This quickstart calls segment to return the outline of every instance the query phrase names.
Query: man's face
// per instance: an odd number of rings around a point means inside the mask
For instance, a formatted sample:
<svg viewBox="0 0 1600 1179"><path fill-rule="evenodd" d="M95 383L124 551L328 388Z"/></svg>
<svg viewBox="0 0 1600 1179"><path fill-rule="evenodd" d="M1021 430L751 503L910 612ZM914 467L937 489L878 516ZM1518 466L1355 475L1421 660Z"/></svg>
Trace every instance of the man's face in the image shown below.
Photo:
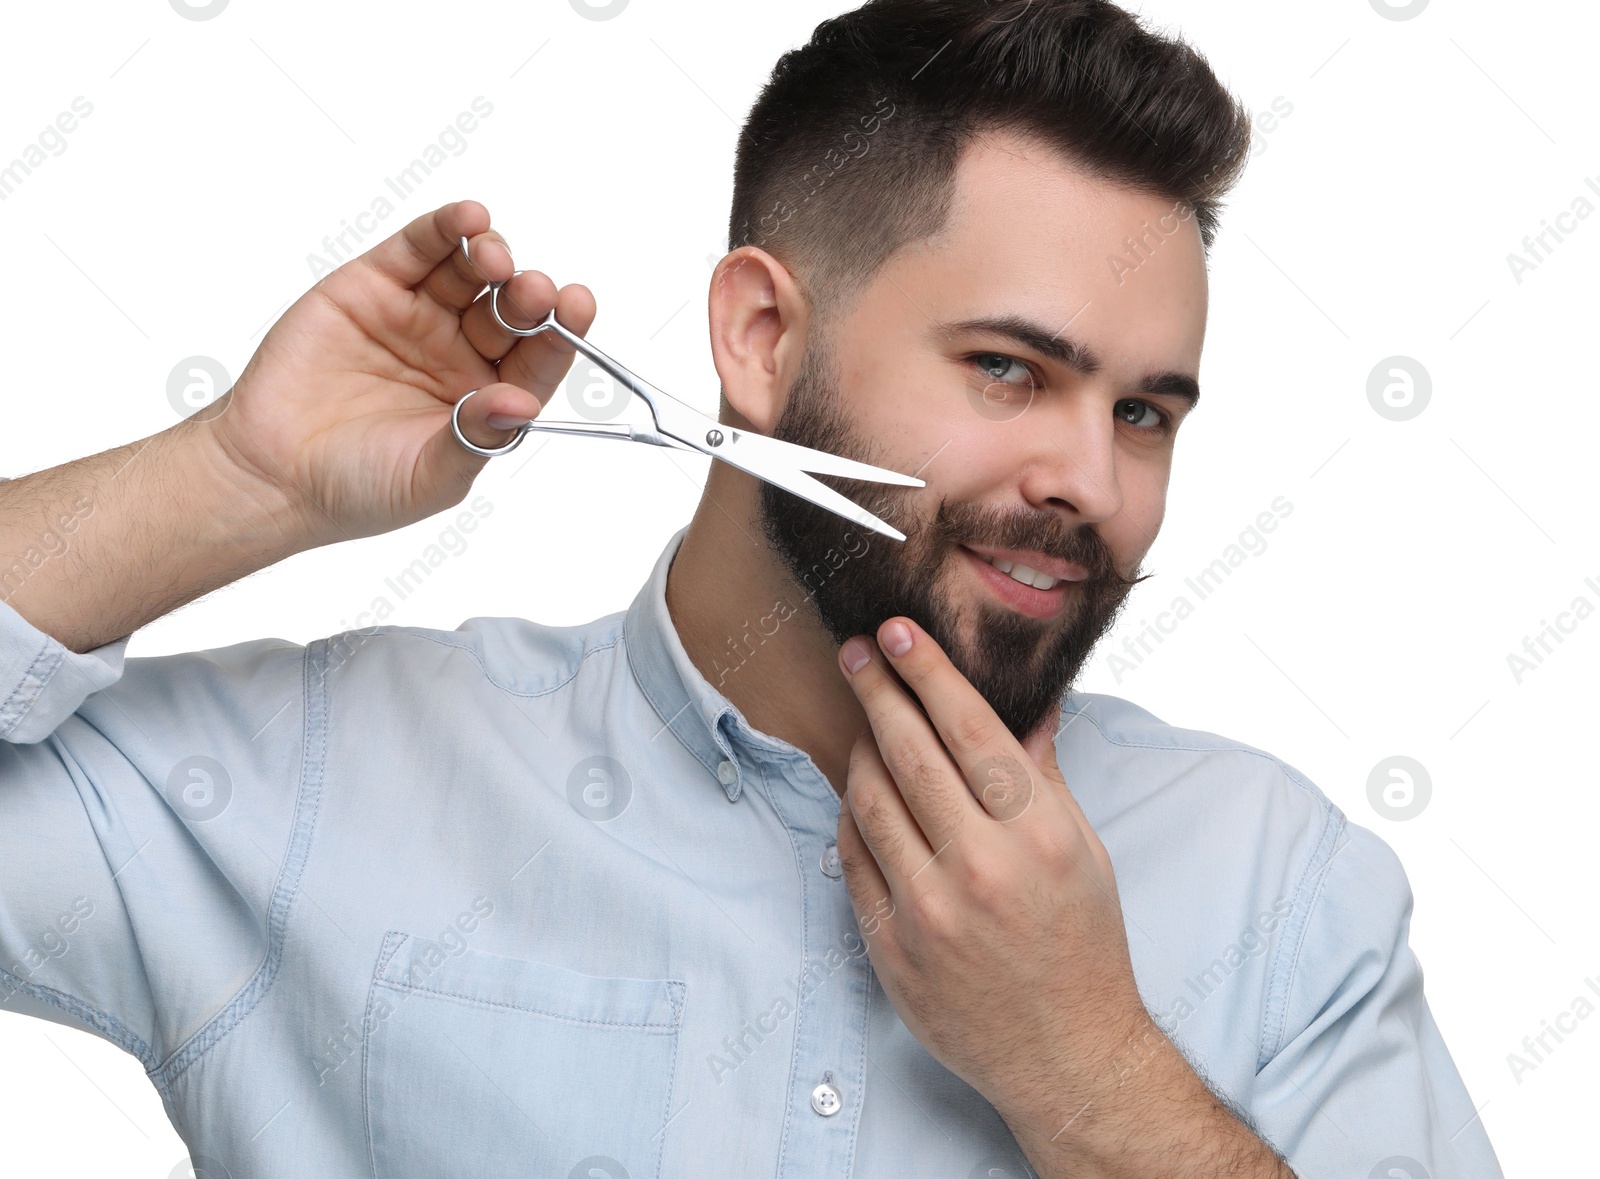
<svg viewBox="0 0 1600 1179"><path fill-rule="evenodd" d="M826 482L907 534L905 543L872 533L768 484L759 486L764 531L836 642L875 630L887 617L901 613L922 624L1019 739L1036 727L1069 686L1125 601L1163 518L1175 428L1189 407L1179 380L1151 381L1166 374L1196 379L1207 309L1204 257L1195 220L1170 199L1130 192L1087 177L1045 147L998 135L973 141L958 167L955 203L943 231L892 256L842 321L809 340L803 365L772 433L778 438L917 475L928 485L917 490L829 477ZM1059 578L1026 585L979 554L999 558Z"/></svg>

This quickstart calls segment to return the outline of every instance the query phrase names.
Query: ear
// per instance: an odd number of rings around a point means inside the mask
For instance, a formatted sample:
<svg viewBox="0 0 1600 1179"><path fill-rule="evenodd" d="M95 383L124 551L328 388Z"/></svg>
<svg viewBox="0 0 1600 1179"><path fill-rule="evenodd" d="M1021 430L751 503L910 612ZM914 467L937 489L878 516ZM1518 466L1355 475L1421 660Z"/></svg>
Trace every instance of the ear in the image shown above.
<svg viewBox="0 0 1600 1179"><path fill-rule="evenodd" d="M713 271L708 300L708 315L714 364L721 381L728 423L768 434L776 422L792 383L800 369L811 312L794 277L782 263L756 246L743 246L726 255Z"/></svg>

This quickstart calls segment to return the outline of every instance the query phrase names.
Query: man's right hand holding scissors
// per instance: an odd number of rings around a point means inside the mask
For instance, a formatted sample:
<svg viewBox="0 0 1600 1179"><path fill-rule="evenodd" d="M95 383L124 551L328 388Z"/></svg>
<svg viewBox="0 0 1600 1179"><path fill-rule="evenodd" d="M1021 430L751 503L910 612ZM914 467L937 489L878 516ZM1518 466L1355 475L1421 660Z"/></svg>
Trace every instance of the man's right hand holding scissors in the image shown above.
<svg viewBox="0 0 1600 1179"><path fill-rule="evenodd" d="M233 389L204 415L227 458L291 499L320 543L377 534L424 519L460 501L485 461L456 444L449 428L450 409L467 391L482 389L461 411L463 432L483 447L508 442L516 426L535 417L569 369L575 350L552 333L520 341L497 324L480 296L488 282L512 278L511 252L480 203L462 200L423 216L319 281L270 330ZM559 322L581 336L591 325L597 309L591 291L576 283L560 290L541 272L527 271L509 282L500 297L514 324L519 309L537 323L555 306ZM471 259L458 248L463 235L471 241Z"/></svg>
<svg viewBox="0 0 1600 1179"><path fill-rule="evenodd" d="M6 578L5 598L24 617L74 650L85 651L118 638L190 600L305 549L400 528L460 503L486 460L457 444L449 423L455 401L479 388L460 414L463 433L483 447L500 446L539 411L571 366L575 349L552 332L520 340L496 324L482 295L488 283L506 280L500 306L514 324L539 322L555 307L557 321L578 335L586 334L597 311L592 293L579 283L560 288L537 270L513 276L512 257L483 204L462 200L426 214L316 283L274 324L229 393L178 425L138 442L0 484L0 550L18 575ZM32 563L27 552L62 552ZM471 258L460 251L462 236L470 240Z"/></svg>

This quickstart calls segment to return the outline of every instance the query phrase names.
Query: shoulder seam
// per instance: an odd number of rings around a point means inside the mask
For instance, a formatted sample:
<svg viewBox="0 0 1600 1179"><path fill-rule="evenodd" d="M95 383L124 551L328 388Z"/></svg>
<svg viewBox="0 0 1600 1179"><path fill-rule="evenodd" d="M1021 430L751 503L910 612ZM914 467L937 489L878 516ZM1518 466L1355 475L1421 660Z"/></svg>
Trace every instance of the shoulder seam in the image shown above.
<svg viewBox="0 0 1600 1179"><path fill-rule="evenodd" d="M1348 842L1340 840L1349 820L1336 805L1289 764L1273 754L1217 735L1218 745L1154 744L1110 735L1087 708L1074 710L1074 718L1086 718L1103 740L1116 746L1157 751L1246 754L1269 762L1295 787L1314 803L1322 818L1322 829L1293 889L1293 904L1270 969L1262 1015L1261 1040L1256 1069L1259 1073L1281 1048L1288 1011L1288 995L1297 970L1307 928L1335 854Z"/></svg>
<svg viewBox="0 0 1600 1179"><path fill-rule="evenodd" d="M1347 826L1347 818L1339 808L1299 779L1299 775L1284 766L1285 776L1322 799L1323 830L1295 886L1295 904L1270 968L1261 1026L1261 1044L1255 1069L1259 1073L1281 1049L1288 1014L1288 998L1297 970L1311 916L1319 899L1334 857L1349 842L1338 839Z"/></svg>

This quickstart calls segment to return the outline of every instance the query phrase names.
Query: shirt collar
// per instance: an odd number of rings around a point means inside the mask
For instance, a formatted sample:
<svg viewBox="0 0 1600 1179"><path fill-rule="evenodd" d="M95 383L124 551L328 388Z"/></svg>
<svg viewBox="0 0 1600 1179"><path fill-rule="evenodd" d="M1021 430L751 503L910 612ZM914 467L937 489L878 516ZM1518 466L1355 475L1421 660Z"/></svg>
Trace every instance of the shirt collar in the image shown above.
<svg viewBox="0 0 1600 1179"><path fill-rule="evenodd" d="M624 622L624 646L633 675L664 724L650 739L657 740L670 728L723 788L730 802L738 800L742 787L742 767L733 752L727 730L749 729L736 707L711 685L689 659L667 608L665 592L669 569L687 531L686 525L666 543L649 577L629 607Z"/></svg>

